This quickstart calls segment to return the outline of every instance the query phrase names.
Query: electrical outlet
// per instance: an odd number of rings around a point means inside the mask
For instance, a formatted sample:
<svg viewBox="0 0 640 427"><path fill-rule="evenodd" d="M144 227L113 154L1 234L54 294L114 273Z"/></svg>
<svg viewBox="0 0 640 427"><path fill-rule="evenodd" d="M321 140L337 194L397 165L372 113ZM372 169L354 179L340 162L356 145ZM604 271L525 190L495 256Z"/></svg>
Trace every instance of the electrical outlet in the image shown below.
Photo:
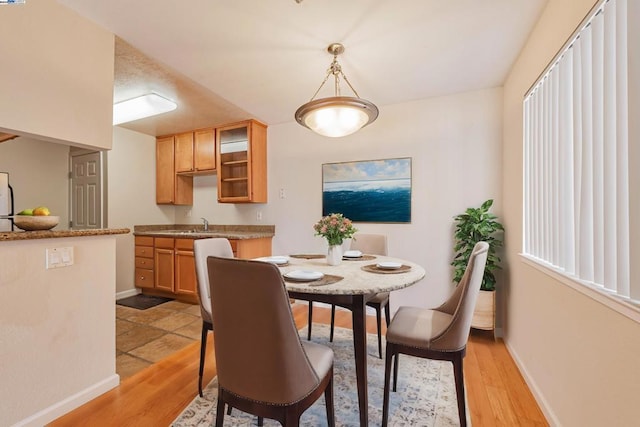
<svg viewBox="0 0 640 427"><path fill-rule="evenodd" d="M280 188L279 193L280 200L281 199L285 199L286 197L285 190L284 188Z"/></svg>
<svg viewBox="0 0 640 427"><path fill-rule="evenodd" d="M257 211L256 216L257 221L261 221L262 219L262 211Z"/></svg>

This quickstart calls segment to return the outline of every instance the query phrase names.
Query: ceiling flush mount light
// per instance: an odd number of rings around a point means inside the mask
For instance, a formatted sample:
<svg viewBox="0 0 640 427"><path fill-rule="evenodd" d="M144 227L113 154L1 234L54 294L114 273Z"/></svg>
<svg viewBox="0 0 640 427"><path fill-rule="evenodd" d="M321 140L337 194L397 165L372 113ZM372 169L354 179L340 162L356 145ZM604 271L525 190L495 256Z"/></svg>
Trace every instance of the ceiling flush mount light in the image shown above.
<svg viewBox="0 0 640 427"><path fill-rule="evenodd" d="M176 103L155 93L151 93L114 104L113 109L113 125L116 125L156 115L175 110L178 107Z"/></svg>
<svg viewBox="0 0 640 427"><path fill-rule="evenodd" d="M298 123L321 135L331 137L342 137L353 133L376 120L378 116L378 108L372 103L359 97L357 93L344 74L337 60L337 56L344 52L344 46L339 43L332 43L326 50L333 55L333 60L322 83L310 101L298 108L295 114L295 118ZM334 78L335 96L313 100L332 74ZM340 91L340 75L355 95L355 97L341 96Z"/></svg>

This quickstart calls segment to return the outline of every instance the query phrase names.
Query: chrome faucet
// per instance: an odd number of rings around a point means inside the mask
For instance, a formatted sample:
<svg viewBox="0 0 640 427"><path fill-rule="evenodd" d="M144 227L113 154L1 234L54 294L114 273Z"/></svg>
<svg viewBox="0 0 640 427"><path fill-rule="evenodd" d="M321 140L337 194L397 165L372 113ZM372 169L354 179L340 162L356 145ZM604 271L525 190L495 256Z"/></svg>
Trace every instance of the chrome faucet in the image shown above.
<svg viewBox="0 0 640 427"><path fill-rule="evenodd" d="M208 231L209 229L209 223L205 218L201 218L203 221L204 227L204 231Z"/></svg>

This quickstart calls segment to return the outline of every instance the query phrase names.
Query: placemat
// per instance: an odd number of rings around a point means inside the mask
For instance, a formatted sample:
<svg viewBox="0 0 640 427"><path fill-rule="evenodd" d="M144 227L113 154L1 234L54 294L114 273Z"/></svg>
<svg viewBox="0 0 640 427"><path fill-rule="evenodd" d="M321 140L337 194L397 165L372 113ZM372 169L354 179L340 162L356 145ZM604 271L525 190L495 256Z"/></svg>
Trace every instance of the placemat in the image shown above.
<svg viewBox="0 0 640 427"><path fill-rule="evenodd" d="M283 278L286 282L300 284L305 284L312 287L319 286L323 286L333 284L342 280L343 278L342 276L325 274L321 279L316 280L307 282L296 280L289 279L283 275Z"/></svg>
<svg viewBox="0 0 640 427"><path fill-rule="evenodd" d="M370 255L363 255L360 257L343 257L342 259L346 261L369 261L377 258L376 256Z"/></svg>
<svg viewBox="0 0 640 427"><path fill-rule="evenodd" d="M288 255L292 258L307 259L314 259L325 258L326 256L327 255L319 254L294 254L292 255Z"/></svg>
<svg viewBox="0 0 640 427"><path fill-rule="evenodd" d="M406 265L402 265L397 269L386 269L380 268L375 264L371 264L360 267L363 270L369 272L380 274L395 274L407 272L411 269L411 266Z"/></svg>

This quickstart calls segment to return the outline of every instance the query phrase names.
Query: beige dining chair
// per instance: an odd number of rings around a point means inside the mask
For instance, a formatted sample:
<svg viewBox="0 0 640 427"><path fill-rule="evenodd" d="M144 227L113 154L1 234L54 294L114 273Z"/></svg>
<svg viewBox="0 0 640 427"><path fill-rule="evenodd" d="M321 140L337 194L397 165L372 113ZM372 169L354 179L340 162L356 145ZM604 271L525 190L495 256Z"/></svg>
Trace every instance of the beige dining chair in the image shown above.
<svg viewBox="0 0 640 427"><path fill-rule="evenodd" d="M387 236L382 234L372 234L356 233L353 237L350 247L351 250L358 250L365 254L386 256L388 253ZM390 321L389 292L381 292L374 295L370 300L366 302L366 305L374 308L376 312L378 343L379 356L382 360L382 344L381 321L381 315L383 308L385 311L385 319L387 327ZM313 313L313 303L309 301L308 325L308 340L311 340L311 329ZM335 311L336 307L332 303L331 312L330 341L333 342L334 331Z"/></svg>
<svg viewBox="0 0 640 427"><path fill-rule="evenodd" d="M206 348L208 332L213 330L210 293L209 278L207 267L207 256L214 256L230 258L234 257L230 242L225 238L210 238L206 239L196 239L194 242L194 253L196 272L196 276L198 287L198 296L202 320L199 375L198 388L199 396L203 397L202 386Z"/></svg>
<svg viewBox="0 0 640 427"><path fill-rule="evenodd" d="M383 426L388 425L389 407L389 393L392 362L394 362L393 385L394 393L397 389L399 355L404 354L416 357L452 362L454 374L460 425L466 427L466 416L463 365L473 312L483 277L489 246L487 242L478 242L474 247L463 277L450 298L437 308L429 309L403 306L396 312L386 333L386 349L383 412Z"/></svg>
<svg viewBox="0 0 640 427"><path fill-rule="evenodd" d="M277 420L284 426L299 426L300 415L324 393L328 426L334 426L333 383L333 351L326 346L301 341L294 320L287 291L278 267L269 263L249 260L209 257L207 261L210 283L213 320L215 327L215 353L218 375L218 398L216 418L216 427L223 427L226 405L257 416Z"/></svg>

